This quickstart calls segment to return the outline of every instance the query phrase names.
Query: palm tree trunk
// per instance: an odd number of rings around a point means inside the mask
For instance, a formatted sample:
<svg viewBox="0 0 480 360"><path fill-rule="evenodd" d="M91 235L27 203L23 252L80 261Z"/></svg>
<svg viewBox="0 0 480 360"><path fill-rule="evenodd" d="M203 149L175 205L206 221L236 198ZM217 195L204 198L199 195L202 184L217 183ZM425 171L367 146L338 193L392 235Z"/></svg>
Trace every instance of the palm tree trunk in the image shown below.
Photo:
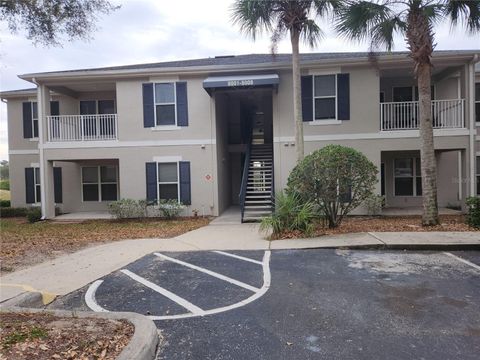
<svg viewBox="0 0 480 360"><path fill-rule="evenodd" d="M422 182L423 212L422 221L423 225L428 226L436 225L439 223L437 197L436 170L436 160L435 156L434 143L432 119L431 92L431 68L430 64L418 64L417 70L417 74L419 94L420 135L421 143L421 170Z"/></svg>
<svg viewBox="0 0 480 360"><path fill-rule="evenodd" d="M301 79L300 70L299 47L299 35L298 30L292 29L290 30L292 49L292 62L293 84L294 112L295 132L296 153L297 159L297 163L303 160L304 156L303 120L302 117L301 94Z"/></svg>

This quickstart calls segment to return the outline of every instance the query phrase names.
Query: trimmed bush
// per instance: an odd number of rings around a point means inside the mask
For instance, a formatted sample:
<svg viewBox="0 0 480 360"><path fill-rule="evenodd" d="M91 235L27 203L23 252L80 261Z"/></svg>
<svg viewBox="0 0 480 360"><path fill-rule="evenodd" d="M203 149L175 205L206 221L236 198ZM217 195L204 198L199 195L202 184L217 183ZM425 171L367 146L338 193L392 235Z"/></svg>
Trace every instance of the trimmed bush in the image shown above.
<svg viewBox="0 0 480 360"><path fill-rule="evenodd" d="M260 226L260 230L265 232L272 231L272 237L275 238L284 233L291 231L299 231L306 236L310 236L313 232L315 228L314 223L317 213L315 210L315 205L313 202L309 201L304 202L299 194L293 192L287 193L281 192L276 195L275 202L275 211L269 216L263 218Z"/></svg>
<svg viewBox="0 0 480 360"><path fill-rule="evenodd" d="M9 217L25 217L27 213L27 208L19 208L5 207L1 207L0 210L0 217L4 218Z"/></svg>
<svg viewBox="0 0 480 360"><path fill-rule="evenodd" d="M365 155L354 149L338 145L329 145L310 154L292 170L288 179L287 192L298 192L304 202L313 201L326 216L330 228L338 227L345 216L362 203L373 194L374 187L377 181L377 168Z"/></svg>
<svg viewBox="0 0 480 360"><path fill-rule="evenodd" d="M10 185L9 180L0 180L0 190L10 190Z"/></svg>
<svg viewBox="0 0 480 360"><path fill-rule="evenodd" d="M366 207L368 215L372 216L380 214L384 205L385 199L385 197L381 195L376 194L372 194L366 198L364 202L364 206Z"/></svg>
<svg viewBox="0 0 480 360"><path fill-rule="evenodd" d="M182 203L177 201L178 200L160 200L158 207L164 217L168 219L172 219L178 217L180 214L185 208L185 207Z"/></svg>
<svg viewBox="0 0 480 360"><path fill-rule="evenodd" d="M0 208L2 208L11 207L11 203L10 200L0 200Z"/></svg>
<svg viewBox="0 0 480 360"><path fill-rule="evenodd" d="M34 223L40 221L42 216L40 207L32 207L27 209L27 213L26 215L27 219L30 223Z"/></svg>
<svg viewBox="0 0 480 360"><path fill-rule="evenodd" d="M123 199L109 203L109 213L117 219L137 218L141 218L146 217L146 212L147 204L145 200Z"/></svg>
<svg viewBox="0 0 480 360"><path fill-rule="evenodd" d="M466 204L468 208L468 212L466 220L467 220L467 224L471 226L476 228L480 228L480 197L468 197L466 200Z"/></svg>

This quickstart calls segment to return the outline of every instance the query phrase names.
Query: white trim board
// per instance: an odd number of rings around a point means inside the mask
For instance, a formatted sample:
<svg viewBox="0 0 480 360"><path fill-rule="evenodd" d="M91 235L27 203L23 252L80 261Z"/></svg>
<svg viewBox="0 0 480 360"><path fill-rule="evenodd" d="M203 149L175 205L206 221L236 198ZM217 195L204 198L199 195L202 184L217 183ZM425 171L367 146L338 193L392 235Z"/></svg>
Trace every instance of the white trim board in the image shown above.
<svg viewBox="0 0 480 360"><path fill-rule="evenodd" d="M39 150L37 149L34 149L30 150L11 150L9 151L9 155L37 155L39 154Z"/></svg>
<svg viewBox="0 0 480 360"><path fill-rule="evenodd" d="M316 141L347 140L357 140L380 139L405 138L419 138L419 130L406 130L404 131L388 131L373 133L342 134L314 135L305 135L303 139L307 142ZM453 129L434 129L434 136L442 137L443 136L469 136L469 130L465 129L451 130ZM274 137L274 143L291 142L295 140L293 136L287 136L283 137Z"/></svg>
<svg viewBox="0 0 480 360"><path fill-rule="evenodd" d="M154 140L132 141L123 141L113 140L109 141L67 142L50 142L43 145L44 149L58 149L69 148L73 149L78 148L109 148L132 147L144 147L167 146L180 146L203 145L214 145L217 141L214 139L188 139L186 140Z"/></svg>
<svg viewBox="0 0 480 360"><path fill-rule="evenodd" d="M154 156L152 159L153 162L162 163L166 163L177 162L182 161L182 156Z"/></svg>

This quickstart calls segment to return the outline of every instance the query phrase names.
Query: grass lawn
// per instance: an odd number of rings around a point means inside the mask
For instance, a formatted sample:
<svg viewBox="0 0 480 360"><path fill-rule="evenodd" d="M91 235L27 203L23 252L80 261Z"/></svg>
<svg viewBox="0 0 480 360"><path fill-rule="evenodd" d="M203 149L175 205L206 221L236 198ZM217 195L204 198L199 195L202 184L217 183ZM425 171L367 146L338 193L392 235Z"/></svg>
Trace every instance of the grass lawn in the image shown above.
<svg viewBox="0 0 480 360"><path fill-rule="evenodd" d="M211 221L207 218L190 218L174 220L167 220L153 219L121 221L111 220L98 220L79 223L58 223L46 221L30 224L23 218L5 218L0 220L1 242L0 252L1 266L1 271L12 271L18 268L41 262L58 255L74 251L91 244L127 239L152 238L171 238L206 225Z"/></svg>
<svg viewBox="0 0 480 360"><path fill-rule="evenodd" d="M10 191L8 190L6 190L0 189L0 200L9 200L11 199L10 195Z"/></svg>

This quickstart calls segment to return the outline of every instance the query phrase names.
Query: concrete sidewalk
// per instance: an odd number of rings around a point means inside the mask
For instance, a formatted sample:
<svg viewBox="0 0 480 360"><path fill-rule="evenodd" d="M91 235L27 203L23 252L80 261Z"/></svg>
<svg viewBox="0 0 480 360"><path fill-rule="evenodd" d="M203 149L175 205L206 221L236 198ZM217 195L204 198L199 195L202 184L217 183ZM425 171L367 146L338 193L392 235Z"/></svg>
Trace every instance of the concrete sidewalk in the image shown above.
<svg viewBox="0 0 480 360"><path fill-rule="evenodd" d="M266 241L258 231L258 224L212 224L171 239L147 239L125 240L94 246L12 273L4 275L0 278L0 302L26 291L41 291L44 295L46 303L56 295L63 295L73 291L152 252L218 250L261 250L344 247L355 247L364 246L368 247L437 246L480 246L480 232L440 232L362 233L346 234L306 239L295 239Z"/></svg>

